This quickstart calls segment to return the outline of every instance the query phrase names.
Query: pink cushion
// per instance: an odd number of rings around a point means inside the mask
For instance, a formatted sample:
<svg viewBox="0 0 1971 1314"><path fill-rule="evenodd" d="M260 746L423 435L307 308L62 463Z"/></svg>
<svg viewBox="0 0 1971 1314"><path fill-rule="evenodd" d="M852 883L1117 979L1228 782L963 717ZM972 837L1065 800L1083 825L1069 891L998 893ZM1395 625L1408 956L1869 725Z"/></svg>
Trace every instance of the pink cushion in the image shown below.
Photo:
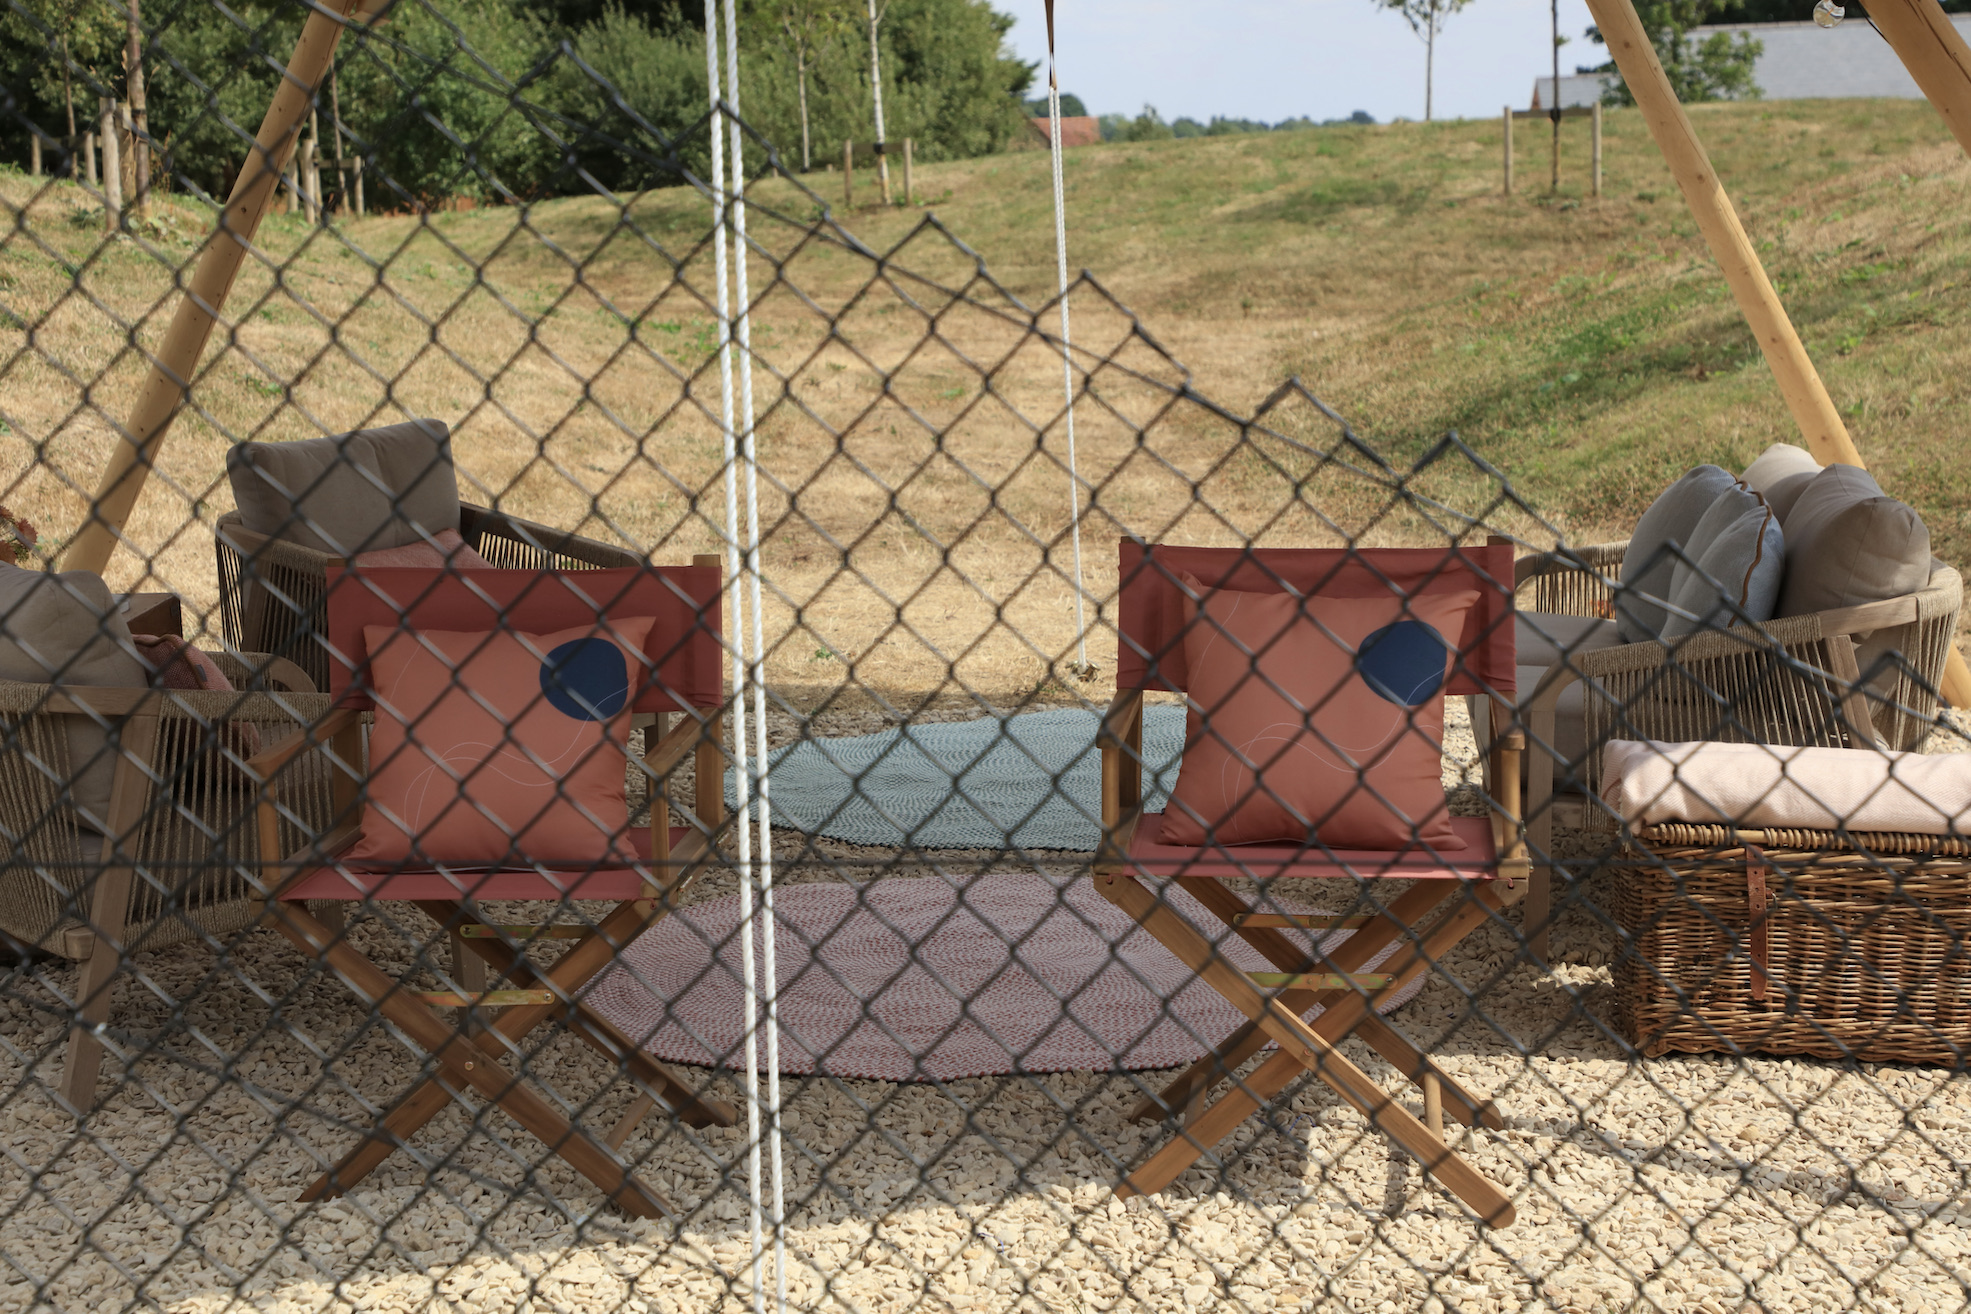
<svg viewBox="0 0 1971 1314"><path fill-rule="evenodd" d="M1451 825L1442 782L1443 690L1466 613L1477 599L1476 590L1381 598L1295 597L1289 594L1207 591L1188 574L1182 578L1196 598L1184 638L1191 708L1181 772L1162 823L1161 842L1181 845L1317 841L1336 850L1397 850L1418 842L1434 849L1461 850L1466 844Z"/></svg>
<svg viewBox="0 0 1971 1314"><path fill-rule="evenodd" d="M457 530L443 528L432 536L435 544L420 541L396 547L377 549L360 553L353 558L353 564L363 568L386 567L414 568L418 567L465 570L494 569L493 565L474 549L465 544Z"/></svg>
<svg viewBox="0 0 1971 1314"><path fill-rule="evenodd" d="M144 664L157 676L155 683L159 688L185 690L232 691L232 685L209 656L176 635L157 636L133 634L131 640Z"/></svg>
<svg viewBox="0 0 1971 1314"><path fill-rule="evenodd" d="M632 692L648 678L643 651L652 618L617 618L549 633L418 631L372 626L364 633L378 710L370 741L370 776L361 837L347 858L350 863L577 869L635 862L635 848L626 835L625 772Z"/></svg>

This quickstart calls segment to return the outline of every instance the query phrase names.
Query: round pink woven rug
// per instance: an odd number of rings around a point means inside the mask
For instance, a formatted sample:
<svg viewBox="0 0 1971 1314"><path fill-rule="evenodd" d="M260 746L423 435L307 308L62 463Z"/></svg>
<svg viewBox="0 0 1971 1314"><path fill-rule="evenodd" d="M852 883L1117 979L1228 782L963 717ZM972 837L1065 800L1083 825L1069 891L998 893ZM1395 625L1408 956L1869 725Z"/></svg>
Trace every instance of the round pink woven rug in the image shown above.
<svg viewBox="0 0 1971 1314"><path fill-rule="evenodd" d="M1244 1017L1083 879L1059 885L1038 874L1001 874L972 879L960 890L941 877L878 880L867 885L807 884L780 888L776 897L781 1072L896 1081L946 1080L1003 1073L1158 1069L1185 1065L1221 1043ZM737 895L712 900L673 915L629 946L588 996L598 1011L659 1059L690 1064L742 1068L742 984ZM1172 906L1210 936L1224 928L1187 894L1172 890ZM1244 970L1270 969L1255 951L1229 935L1222 951ZM1421 978L1383 1009L1406 1003L1421 987ZM1329 949L1353 932L1330 933Z"/></svg>

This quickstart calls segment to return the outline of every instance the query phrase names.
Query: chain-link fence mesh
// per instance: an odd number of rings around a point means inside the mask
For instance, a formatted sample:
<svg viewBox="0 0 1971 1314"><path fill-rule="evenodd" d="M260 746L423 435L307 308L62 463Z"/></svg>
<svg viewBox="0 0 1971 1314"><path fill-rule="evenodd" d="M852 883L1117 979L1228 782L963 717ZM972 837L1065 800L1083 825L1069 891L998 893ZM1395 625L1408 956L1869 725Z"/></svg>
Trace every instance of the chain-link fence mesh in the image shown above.
<svg viewBox="0 0 1971 1314"><path fill-rule="evenodd" d="M1571 546L1469 445L1381 450L1294 381L1250 414L1220 404L1092 277L1073 284L1073 344L928 213L879 251L727 107L668 134L569 45L509 77L442 5L405 2L316 63L368 97L361 115L293 73L286 124L317 123L291 169L230 287L199 284L219 203L286 165L291 134L253 144L252 118L331 10L106 9L91 21L139 27L153 110L112 151L45 120L46 88L0 87L0 138L41 172L0 171L0 430L19 566L0 569L0 930L0 1307L817 1310L1960 1309L1967 1301L1967 774L1938 691L1962 590L1912 515L1848 473L1693 471L1621 546ZM123 93L68 48L77 13L11 0L4 14L87 106ZM100 490L150 407L171 421L127 519ZM218 313L216 340L155 410L187 296ZM748 180L745 209L719 203L712 133L729 125ZM738 474L749 437L757 453L757 556ZM93 526L117 531L106 570L78 570Z"/></svg>

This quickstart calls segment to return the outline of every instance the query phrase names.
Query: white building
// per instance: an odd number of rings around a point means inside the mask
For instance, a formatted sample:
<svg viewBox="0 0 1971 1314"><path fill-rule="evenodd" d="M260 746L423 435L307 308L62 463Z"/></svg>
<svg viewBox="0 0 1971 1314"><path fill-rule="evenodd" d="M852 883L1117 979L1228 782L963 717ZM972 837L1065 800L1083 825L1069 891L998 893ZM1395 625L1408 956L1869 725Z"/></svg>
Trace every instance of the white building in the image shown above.
<svg viewBox="0 0 1971 1314"><path fill-rule="evenodd" d="M1842 98L1882 97L1920 99L1922 94L1892 48L1856 10L1839 26L1826 30L1809 21L1694 28L1689 39L1700 43L1716 33L1748 33L1764 47L1754 66L1754 80L1766 99ZM1607 75L1583 74L1560 78L1562 108L1591 104L1599 98ZM1532 109L1549 108L1552 76L1535 78ZM1948 16L1961 35L1971 40L1971 13Z"/></svg>

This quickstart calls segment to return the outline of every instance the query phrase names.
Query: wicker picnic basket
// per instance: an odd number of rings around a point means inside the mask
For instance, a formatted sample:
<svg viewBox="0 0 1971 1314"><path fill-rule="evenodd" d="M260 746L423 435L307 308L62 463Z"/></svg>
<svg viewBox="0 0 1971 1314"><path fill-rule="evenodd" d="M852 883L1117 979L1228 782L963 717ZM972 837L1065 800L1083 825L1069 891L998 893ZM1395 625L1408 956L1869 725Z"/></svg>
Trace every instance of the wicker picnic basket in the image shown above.
<svg viewBox="0 0 1971 1314"><path fill-rule="evenodd" d="M1614 975L1614 1006L1618 1028L1642 1053L1757 1053L1960 1066L1971 1056L1971 839L1909 834L1842 835L1808 830L1744 830L1720 826L1671 823L1634 831L1616 878L1612 910L1624 940Z"/></svg>

